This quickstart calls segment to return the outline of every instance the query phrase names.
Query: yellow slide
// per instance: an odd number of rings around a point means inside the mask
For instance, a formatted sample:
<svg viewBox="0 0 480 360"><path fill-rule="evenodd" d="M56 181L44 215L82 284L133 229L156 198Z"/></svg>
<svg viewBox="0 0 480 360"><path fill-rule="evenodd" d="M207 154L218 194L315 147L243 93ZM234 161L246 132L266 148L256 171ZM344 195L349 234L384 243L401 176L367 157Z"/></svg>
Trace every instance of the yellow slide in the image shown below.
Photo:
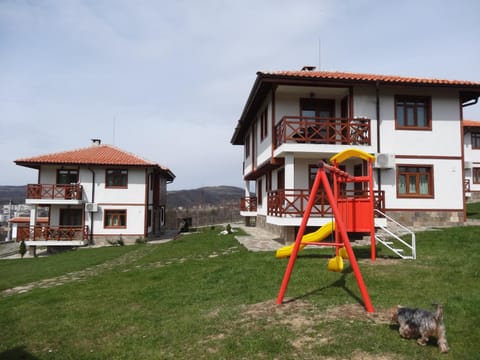
<svg viewBox="0 0 480 360"><path fill-rule="evenodd" d="M321 226L317 231L307 234L302 237L302 243L314 242L318 242L323 240L332 233L335 229L335 221L331 221ZM276 251L276 258L285 258L290 256L293 250L295 243L281 248ZM299 250L300 252L306 245L301 243Z"/></svg>

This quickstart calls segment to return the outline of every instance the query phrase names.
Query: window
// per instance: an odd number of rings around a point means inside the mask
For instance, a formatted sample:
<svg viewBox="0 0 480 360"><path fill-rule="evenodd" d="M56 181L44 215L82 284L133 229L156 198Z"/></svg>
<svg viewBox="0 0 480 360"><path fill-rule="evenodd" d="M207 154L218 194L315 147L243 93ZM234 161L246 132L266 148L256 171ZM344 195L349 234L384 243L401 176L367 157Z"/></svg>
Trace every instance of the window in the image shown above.
<svg viewBox="0 0 480 360"><path fill-rule="evenodd" d="M472 149L480 149L480 132L473 132L472 131L471 136Z"/></svg>
<svg viewBox="0 0 480 360"><path fill-rule="evenodd" d="M407 96L395 96L395 107L396 129L431 129L431 97Z"/></svg>
<svg viewBox="0 0 480 360"><path fill-rule="evenodd" d="M480 184L480 168L473 168L473 183L476 184Z"/></svg>
<svg viewBox="0 0 480 360"><path fill-rule="evenodd" d="M268 135L268 112L267 108L261 113L260 118L261 130L260 132L261 136L261 140L264 140Z"/></svg>
<svg viewBox="0 0 480 360"><path fill-rule="evenodd" d="M397 167L397 193L398 197L433 197L433 168L431 165L427 166L418 166L402 165Z"/></svg>
<svg viewBox="0 0 480 360"><path fill-rule="evenodd" d="M263 195L262 189L263 183L261 179L260 178L257 182L257 202L260 207L262 205Z"/></svg>
<svg viewBox="0 0 480 360"><path fill-rule="evenodd" d="M282 191L285 187L285 172L284 168L280 169L279 169L277 173L277 189L282 189Z"/></svg>
<svg viewBox="0 0 480 360"><path fill-rule="evenodd" d="M57 172L57 184L61 184L66 185L76 183L78 182L78 170L76 169L59 169Z"/></svg>
<svg viewBox="0 0 480 360"><path fill-rule="evenodd" d="M128 181L128 171L124 169L107 169L106 172L106 187L127 187Z"/></svg>
<svg viewBox="0 0 480 360"><path fill-rule="evenodd" d="M248 158L250 155L250 134L248 134L245 141L245 158Z"/></svg>
<svg viewBox="0 0 480 360"><path fill-rule="evenodd" d="M125 210L105 210L104 225L105 228L126 228L126 215L127 211Z"/></svg>

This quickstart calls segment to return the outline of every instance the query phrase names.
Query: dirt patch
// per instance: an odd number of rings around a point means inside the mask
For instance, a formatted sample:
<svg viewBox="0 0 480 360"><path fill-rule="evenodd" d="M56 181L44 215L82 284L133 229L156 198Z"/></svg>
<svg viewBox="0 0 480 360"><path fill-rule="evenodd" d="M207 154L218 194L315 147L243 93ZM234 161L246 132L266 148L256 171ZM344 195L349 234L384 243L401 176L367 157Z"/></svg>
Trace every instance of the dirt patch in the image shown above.
<svg viewBox="0 0 480 360"><path fill-rule="evenodd" d="M368 321L372 322L376 324L390 324L390 309L376 309L374 313L367 313L364 307L358 304L345 304L343 305L333 306L326 309L326 310L323 314L323 318L330 320L338 319L357 320Z"/></svg>
<svg viewBox="0 0 480 360"><path fill-rule="evenodd" d="M369 314L360 304L347 304L329 307L325 310L321 311L315 306L309 302L300 300L290 301L286 301L282 305L278 305L272 300L268 301L244 306L242 320L239 321L239 325L249 328L260 321L267 327L280 324L289 328L297 334L290 342L296 349L304 349L319 343L327 343L336 341L335 336L327 330L320 331L314 325L327 321L332 321L340 319L345 319L351 321L361 321L372 322L376 324L390 324L390 313L389 309L377 309L375 313ZM362 353L352 359L391 359L391 357L371 357L367 354Z"/></svg>
<svg viewBox="0 0 480 360"><path fill-rule="evenodd" d="M376 258L375 262L370 260L372 259L358 259L358 263L371 265L375 266L375 265L379 266L388 265L394 265L399 264L403 262L405 262L405 260L394 258Z"/></svg>
<svg viewBox="0 0 480 360"><path fill-rule="evenodd" d="M253 318L266 320L270 319L275 321L279 318L283 319L281 323L289 324L294 329L312 325L316 322L321 321L327 321L339 319L366 321L370 321L379 324L390 324L390 313L389 309L378 309L373 313L368 313L363 306L356 304L345 304L328 307L325 311L321 311L311 303L299 300L293 301L285 301L283 305L278 305L272 300L264 302L245 306L244 314L245 318Z"/></svg>

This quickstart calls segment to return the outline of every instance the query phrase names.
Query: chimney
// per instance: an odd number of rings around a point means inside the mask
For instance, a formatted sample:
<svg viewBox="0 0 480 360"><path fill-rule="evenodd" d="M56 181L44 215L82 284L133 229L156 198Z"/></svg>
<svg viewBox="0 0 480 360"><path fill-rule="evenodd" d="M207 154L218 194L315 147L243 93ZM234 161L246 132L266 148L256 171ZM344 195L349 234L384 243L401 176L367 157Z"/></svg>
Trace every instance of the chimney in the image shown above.
<svg viewBox="0 0 480 360"><path fill-rule="evenodd" d="M97 146L101 144L101 139L91 139L92 143L92 145Z"/></svg>

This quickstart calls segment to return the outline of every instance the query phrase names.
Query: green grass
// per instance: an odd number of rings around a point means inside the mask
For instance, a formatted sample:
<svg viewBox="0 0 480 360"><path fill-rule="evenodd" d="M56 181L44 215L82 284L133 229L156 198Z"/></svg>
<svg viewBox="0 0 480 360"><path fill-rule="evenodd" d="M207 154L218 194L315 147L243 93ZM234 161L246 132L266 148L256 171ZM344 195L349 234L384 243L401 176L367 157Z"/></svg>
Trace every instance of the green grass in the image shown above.
<svg viewBox="0 0 480 360"><path fill-rule="evenodd" d="M468 203L467 206L467 218L478 219L480 219L480 202L476 202L478 203Z"/></svg>
<svg viewBox="0 0 480 360"><path fill-rule="evenodd" d="M480 227L459 227L442 230L417 233L417 261L391 260L385 249L379 249L377 263L368 261L369 248L355 248L376 314L387 314L386 309L397 304L429 308L433 302L443 302L450 352L441 356L436 346L419 347L414 341L400 339L397 327L362 316L349 317L342 309L350 309L361 303L361 296L347 261L344 273L333 273L326 270L330 250L307 250L298 257L285 297L294 300L279 306L274 304L287 261L275 259L273 252L259 253L248 252L231 235L219 236L216 230L189 235L168 243L80 250L43 258L0 261L1 290L69 273L92 269L97 270L78 280L0 298L0 359L293 359L344 358L417 359L476 359L480 351L480 311L480 277L478 267L480 259Z"/></svg>

